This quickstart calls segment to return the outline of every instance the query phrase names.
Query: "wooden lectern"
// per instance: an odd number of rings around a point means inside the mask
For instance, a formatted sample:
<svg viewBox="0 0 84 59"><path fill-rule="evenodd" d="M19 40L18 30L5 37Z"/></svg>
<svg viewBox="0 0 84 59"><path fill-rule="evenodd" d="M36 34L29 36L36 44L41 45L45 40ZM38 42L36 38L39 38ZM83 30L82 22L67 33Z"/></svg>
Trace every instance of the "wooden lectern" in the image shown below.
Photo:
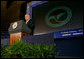
<svg viewBox="0 0 84 59"><path fill-rule="evenodd" d="M19 20L21 21L18 21L11 23L9 29L8 30L10 34L10 44L14 44L16 40L20 40L20 38L22 38L24 36L30 36L28 35L32 32L31 31L25 23L24 20Z"/></svg>

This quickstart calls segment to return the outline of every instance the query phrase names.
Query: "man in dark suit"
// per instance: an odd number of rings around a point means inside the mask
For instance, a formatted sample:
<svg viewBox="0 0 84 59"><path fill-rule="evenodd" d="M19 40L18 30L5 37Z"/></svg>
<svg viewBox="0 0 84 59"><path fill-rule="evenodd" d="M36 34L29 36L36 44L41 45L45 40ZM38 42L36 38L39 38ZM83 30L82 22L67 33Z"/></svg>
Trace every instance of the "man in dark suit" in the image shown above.
<svg viewBox="0 0 84 59"><path fill-rule="evenodd" d="M33 35L34 30L34 26L33 22L30 18L30 14L25 14L25 17L26 23L31 30L32 32L31 31L30 35Z"/></svg>
<svg viewBox="0 0 84 59"><path fill-rule="evenodd" d="M34 20L32 19L30 19L30 14L28 14L26 13L27 9L27 3L29 2L26 2L21 5L20 15L20 19L26 21L27 26L31 29L32 33L31 31L30 35L33 35L34 29Z"/></svg>

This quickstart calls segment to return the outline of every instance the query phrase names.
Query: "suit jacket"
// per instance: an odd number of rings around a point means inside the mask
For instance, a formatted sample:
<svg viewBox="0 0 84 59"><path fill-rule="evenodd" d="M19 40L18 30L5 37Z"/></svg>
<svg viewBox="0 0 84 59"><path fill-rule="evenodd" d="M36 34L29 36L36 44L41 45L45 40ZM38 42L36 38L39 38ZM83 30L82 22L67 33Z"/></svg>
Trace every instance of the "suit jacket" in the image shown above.
<svg viewBox="0 0 84 59"><path fill-rule="evenodd" d="M31 29L31 31L30 35L33 35L35 26L34 27L34 22L30 19L28 23L27 22L27 26Z"/></svg>
<svg viewBox="0 0 84 59"><path fill-rule="evenodd" d="M30 19L28 23L27 24L28 27L33 30L34 28L34 24L33 20Z"/></svg>

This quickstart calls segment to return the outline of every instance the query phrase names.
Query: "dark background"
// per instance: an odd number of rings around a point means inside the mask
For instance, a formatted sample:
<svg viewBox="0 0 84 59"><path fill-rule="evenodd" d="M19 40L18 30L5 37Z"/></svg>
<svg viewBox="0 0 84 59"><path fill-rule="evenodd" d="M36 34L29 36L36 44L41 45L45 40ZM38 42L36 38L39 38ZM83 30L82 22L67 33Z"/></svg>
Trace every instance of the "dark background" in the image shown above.
<svg viewBox="0 0 84 59"><path fill-rule="evenodd" d="M26 11L26 7L27 9L26 4L32 1L1 1L1 29L0 27L1 31L8 31L8 29L11 23L19 20L24 19L24 18Z"/></svg>

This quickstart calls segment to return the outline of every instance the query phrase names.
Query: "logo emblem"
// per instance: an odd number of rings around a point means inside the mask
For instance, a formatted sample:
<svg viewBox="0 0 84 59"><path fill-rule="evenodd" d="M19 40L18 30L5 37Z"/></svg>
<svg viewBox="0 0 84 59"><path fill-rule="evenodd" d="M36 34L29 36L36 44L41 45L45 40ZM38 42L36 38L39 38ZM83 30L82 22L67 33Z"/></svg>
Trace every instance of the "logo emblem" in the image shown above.
<svg viewBox="0 0 84 59"><path fill-rule="evenodd" d="M45 21L47 25L54 28L65 25L65 24L69 22L72 16L72 12L70 8L63 6L59 7L57 7L51 10L46 14Z"/></svg>
<svg viewBox="0 0 84 59"><path fill-rule="evenodd" d="M12 26L14 30L17 26L17 22L14 22L13 26Z"/></svg>

